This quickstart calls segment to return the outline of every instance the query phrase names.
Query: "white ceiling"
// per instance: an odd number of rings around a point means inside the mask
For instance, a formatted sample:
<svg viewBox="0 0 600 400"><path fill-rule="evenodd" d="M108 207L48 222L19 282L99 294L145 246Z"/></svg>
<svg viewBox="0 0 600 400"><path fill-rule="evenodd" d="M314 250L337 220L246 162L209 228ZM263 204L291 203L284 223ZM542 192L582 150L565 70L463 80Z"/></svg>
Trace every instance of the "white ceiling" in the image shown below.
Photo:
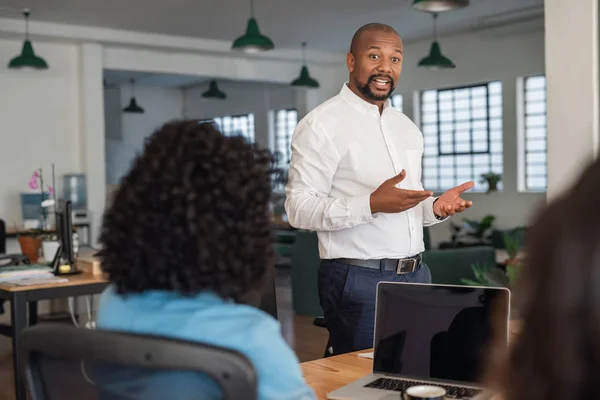
<svg viewBox="0 0 600 400"><path fill-rule="evenodd" d="M103 76L104 84L108 87L128 84L133 78L138 86L148 86L168 88L181 87L186 87L201 84L212 78L198 76L173 74L153 73L117 70L112 70L104 69Z"/></svg>
<svg viewBox="0 0 600 400"><path fill-rule="evenodd" d="M244 32L249 15L249 0L25 0L2 0L2 6L22 8L29 7L32 11L32 25L36 20L77 25L91 26L231 41ZM299 48L302 41L307 41L309 48L331 51L346 51L352 35L357 28L366 23L373 22L387 23L395 28L406 41L430 37L432 33L431 17L410 7L413 0L255 0L255 14L262 32L275 42L276 47L287 48ZM471 0L471 5L464 9L441 14L438 20L440 34L478 29L524 19L539 18L543 15L543 0ZM19 17L1 10L2 17Z"/></svg>

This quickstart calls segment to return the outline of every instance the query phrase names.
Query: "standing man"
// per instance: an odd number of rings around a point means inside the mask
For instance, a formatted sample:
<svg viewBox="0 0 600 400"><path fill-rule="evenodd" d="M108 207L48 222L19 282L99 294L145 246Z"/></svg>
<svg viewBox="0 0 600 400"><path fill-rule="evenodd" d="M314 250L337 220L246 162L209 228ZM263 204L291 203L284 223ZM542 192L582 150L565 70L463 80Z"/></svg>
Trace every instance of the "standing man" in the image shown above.
<svg viewBox="0 0 600 400"><path fill-rule="evenodd" d="M392 107L388 99L394 90L401 73L403 57L403 44L397 32L387 24L367 24L355 33L346 59L350 78L337 95L315 108L300 121L294 132L285 207L291 226L318 232L321 262L318 279L319 296L329 334L327 355L335 355L372 347L376 290L379 281L415 282L430 283L431 277L428 267L422 263L420 253L424 250L423 229L469 207L473 204L460 198L461 193L473 187L472 181L449 190L436 199L432 192L423 190L421 182L421 160L423 152L423 139L420 130L409 118Z"/></svg>

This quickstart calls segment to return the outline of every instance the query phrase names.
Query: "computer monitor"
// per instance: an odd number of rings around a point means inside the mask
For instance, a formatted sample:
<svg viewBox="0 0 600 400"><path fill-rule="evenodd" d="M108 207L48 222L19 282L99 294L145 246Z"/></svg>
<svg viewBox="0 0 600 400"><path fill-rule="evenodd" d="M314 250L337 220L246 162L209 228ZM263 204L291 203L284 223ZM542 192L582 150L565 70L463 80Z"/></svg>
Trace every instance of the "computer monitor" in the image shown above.
<svg viewBox="0 0 600 400"><path fill-rule="evenodd" d="M54 267L56 275L77 273L75 266L75 260L73 246L73 235L72 212L71 202L67 200L59 199L56 205L55 217L56 225L56 231L59 241L59 249Z"/></svg>

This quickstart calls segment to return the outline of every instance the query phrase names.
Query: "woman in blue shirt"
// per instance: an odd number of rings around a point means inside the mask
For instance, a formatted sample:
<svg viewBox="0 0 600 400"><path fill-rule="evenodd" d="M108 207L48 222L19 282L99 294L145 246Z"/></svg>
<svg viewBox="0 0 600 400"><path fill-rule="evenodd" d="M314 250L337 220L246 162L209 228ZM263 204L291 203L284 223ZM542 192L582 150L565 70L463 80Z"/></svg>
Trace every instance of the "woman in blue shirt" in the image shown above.
<svg viewBox="0 0 600 400"><path fill-rule="evenodd" d="M271 193L269 170L272 158L268 152L260 150L240 137L224 137L212 124L193 121L176 121L165 124L149 138L143 153L135 160L129 173L123 179L112 205L105 215L101 238L103 248L99 253L104 271L112 283L102 295L99 307L97 324L98 328L164 336L205 343L237 350L249 359L258 374L258 399L314 399L314 393L305 383L296 356L282 337L279 323L269 315L248 303L258 298L272 261L272 251L268 212L268 203ZM152 398L177 398L174 392L159 393L162 385L153 385Z"/></svg>

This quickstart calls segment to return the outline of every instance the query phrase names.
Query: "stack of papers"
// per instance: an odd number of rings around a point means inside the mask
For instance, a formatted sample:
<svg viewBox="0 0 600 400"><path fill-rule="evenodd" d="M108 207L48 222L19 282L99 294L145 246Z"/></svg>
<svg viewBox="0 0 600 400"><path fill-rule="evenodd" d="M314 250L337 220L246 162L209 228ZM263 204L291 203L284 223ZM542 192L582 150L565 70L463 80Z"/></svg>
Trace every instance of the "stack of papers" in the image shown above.
<svg viewBox="0 0 600 400"><path fill-rule="evenodd" d="M0 283L19 284L26 282L30 282L34 280L38 281L41 280L46 280L57 281L53 278L61 279L65 278L57 278L50 267L38 264L25 264L27 265L8 266L0 267Z"/></svg>

